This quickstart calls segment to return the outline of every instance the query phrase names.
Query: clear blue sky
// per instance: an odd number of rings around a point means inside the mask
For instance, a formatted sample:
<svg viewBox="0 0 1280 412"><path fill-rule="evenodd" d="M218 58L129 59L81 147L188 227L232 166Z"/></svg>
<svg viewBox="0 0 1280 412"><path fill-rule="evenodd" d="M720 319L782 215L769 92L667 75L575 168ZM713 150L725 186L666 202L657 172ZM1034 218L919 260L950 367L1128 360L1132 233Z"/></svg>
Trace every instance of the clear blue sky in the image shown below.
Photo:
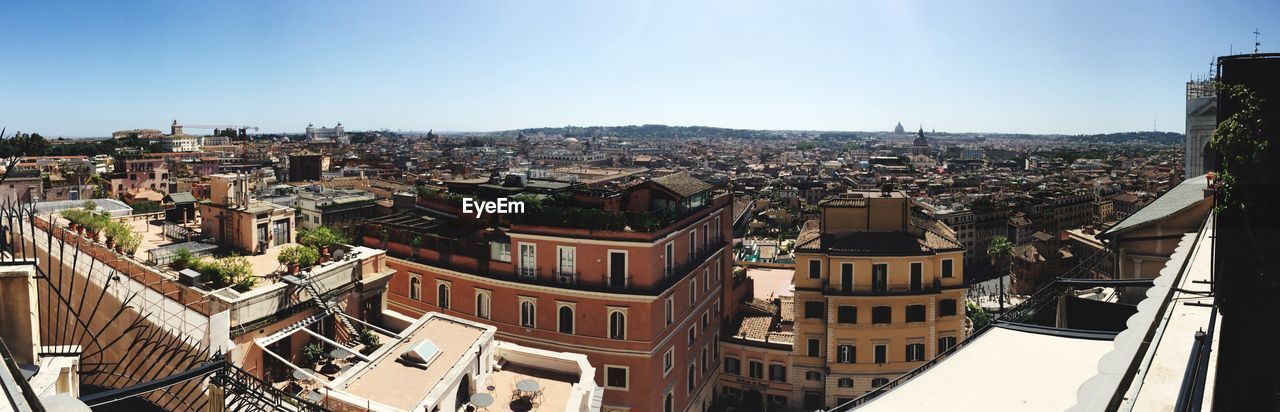
<svg viewBox="0 0 1280 412"><path fill-rule="evenodd" d="M340 121L350 129L477 131L564 125L616 125L652 123L774 129L887 130L897 122L942 131L1081 133L1145 130L1183 131L1184 83L1193 73L1206 73L1213 56L1252 49L1254 27L1262 30L1263 51L1280 51L1280 1L1241 2L1195 1L730 1L448 1L364 2L296 1L141 1L137 2L0 0L0 126L55 136L102 136L124 128L166 128L172 118L191 124L251 123L269 131L301 132L307 124L328 125Z"/></svg>

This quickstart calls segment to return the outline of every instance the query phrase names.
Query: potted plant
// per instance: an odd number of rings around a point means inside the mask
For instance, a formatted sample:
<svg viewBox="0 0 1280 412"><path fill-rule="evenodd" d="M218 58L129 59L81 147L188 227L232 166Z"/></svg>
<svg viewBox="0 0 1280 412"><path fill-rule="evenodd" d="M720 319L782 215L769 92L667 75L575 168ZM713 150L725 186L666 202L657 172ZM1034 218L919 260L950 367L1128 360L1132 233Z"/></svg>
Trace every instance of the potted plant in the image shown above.
<svg viewBox="0 0 1280 412"><path fill-rule="evenodd" d="M189 267L193 259L193 255L187 248L180 248L175 252L173 257L169 264L171 268L176 271L180 271Z"/></svg>
<svg viewBox="0 0 1280 412"><path fill-rule="evenodd" d="M318 253L314 248L304 245L295 245L283 248L278 257L278 261L282 264L287 266L290 274L296 275L302 267L308 267L315 264L319 258Z"/></svg>
<svg viewBox="0 0 1280 412"><path fill-rule="evenodd" d="M412 257L415 259L418 257L420 247L423 242L423 238L420 236L414 236L410 241L410 245L412 249L411 252Z"/></svg>
<svg viewBox="0 0 1280 412"><path fill-rule="evenodd" d="M122 241L120 246L122 247L124 253L129 256L133 256L136 252L140 244L141 240L141 235L134 233L129 233L124 241Z"/></svg>
<svg viewBox="0 0 1280 412"><path fill-rule="evenodd" d="M326 262L331 255L330 252L332 247L346 243L347 239L340 233L328 227L323 226L308 231L301 235L299 243L317 249L319 253L321 263Z"/></svg>
<svg viewBox="0 0 1280 412"><path fill-rule="evenodd" d="M303 356L309 367L313 366L322 361L325 357L325 347L319 343L312 343L305 346L302 351Z"/></svg>

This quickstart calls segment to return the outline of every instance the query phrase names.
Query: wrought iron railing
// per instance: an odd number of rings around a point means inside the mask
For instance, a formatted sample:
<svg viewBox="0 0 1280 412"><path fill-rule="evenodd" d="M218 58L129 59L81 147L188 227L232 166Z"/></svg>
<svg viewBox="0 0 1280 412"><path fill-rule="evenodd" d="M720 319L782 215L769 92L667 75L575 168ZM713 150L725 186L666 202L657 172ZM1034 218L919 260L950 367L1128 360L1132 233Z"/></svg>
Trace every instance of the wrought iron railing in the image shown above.
<svg viewBox="0 0 1280 412"><path fill-rule="evenodd" d="M227 397L226 404L227 410L237 411L242 410L265 410L328 411L325 407L276 388L270 384L243 370L227 362L224 367L217 372L211 375L210 383L223 388Z"/></svg>

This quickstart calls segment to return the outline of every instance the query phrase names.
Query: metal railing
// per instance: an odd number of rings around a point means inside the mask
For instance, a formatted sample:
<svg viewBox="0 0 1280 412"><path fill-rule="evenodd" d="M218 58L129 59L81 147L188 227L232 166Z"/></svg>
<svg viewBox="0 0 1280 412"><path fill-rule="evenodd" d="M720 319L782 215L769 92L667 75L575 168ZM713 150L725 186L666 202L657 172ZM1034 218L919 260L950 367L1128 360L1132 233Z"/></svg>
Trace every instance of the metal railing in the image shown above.
<svg viewBox="0 0 1280 412"><path fill-rule="evenodd" d="M4 369L0 369L0 387L3 391L3 395L11 410L19 412L42 412L46 410L25 378L4 341L0 338L0 358L3 362Z"/></svg>
<svg viewBox="0 0 1280 412"><path fill-rule="evenodd" d="M227 410L265 410L328 411L324 407L279 389L249 373L227 362L224 367L210 376L210 383L222 387L229 398L235 394L234 398L227 400Z"/></svg>
<svg viewBox="0 0 1280 412"><path fill-rule="evenodd" d="M826 290L832 294L848 295L855 296L911 294L936 293L948 288L962 289L965 285L943 286L941 278L935 278L932 282L906 283L876 283L868 284L864 283L851 285L843 284L828 284Z"/></svg>

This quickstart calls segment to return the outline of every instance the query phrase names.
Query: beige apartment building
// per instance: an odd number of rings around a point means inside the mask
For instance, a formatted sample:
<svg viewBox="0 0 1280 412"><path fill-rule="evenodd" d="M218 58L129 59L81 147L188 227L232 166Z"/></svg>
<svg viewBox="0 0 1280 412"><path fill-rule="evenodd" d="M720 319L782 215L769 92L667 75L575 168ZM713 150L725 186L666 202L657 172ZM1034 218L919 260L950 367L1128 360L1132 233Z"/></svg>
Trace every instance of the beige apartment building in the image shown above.
<svg viewBox="0 0 1280 412"><path fill-rule="evenodd" d="M901 192L888 190L857 192L820 202L820 220L807 222L797 240L794 306L794 334L788 380L793 388L790 406L809 410L836 406L869 391L913 369L956 344L966 336L964 263L964 248L945 224L912 218L910 199Z"/></svg>

